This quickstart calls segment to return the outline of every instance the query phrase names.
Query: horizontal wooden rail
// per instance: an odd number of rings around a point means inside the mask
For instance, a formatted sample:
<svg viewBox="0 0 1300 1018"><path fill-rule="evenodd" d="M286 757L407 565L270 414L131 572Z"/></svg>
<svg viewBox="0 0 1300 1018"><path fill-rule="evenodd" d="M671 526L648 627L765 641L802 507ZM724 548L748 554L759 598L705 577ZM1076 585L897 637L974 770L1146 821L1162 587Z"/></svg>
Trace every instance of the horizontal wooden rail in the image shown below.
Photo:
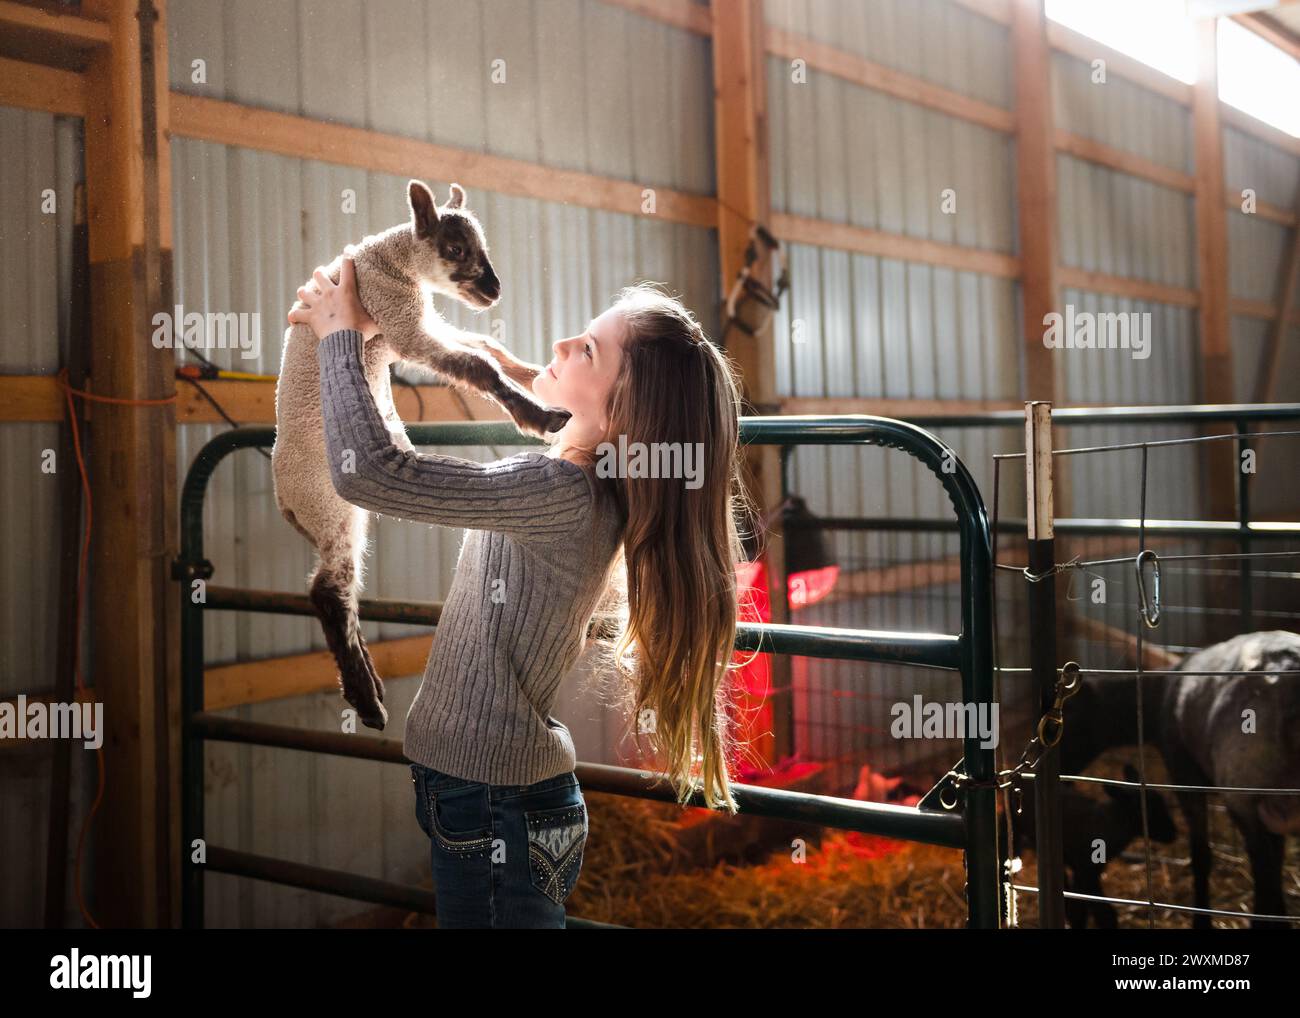
<svg viewBox="0 0 1300 1018"><path fill-rule="evenodd" d="M809 67L835 76L852 83L1004 133L1015 132L1014 112L964 95L911 74L893 69L805 36L768 25L767 48L770 54L787 60L804 59Z"/></svg>
<svg viewBox="0 0 1300 1018"><path fill-rule="evenodd" d="M70 9L66 12L50 7L39 7L34 4L0 0L0 31L11 46L40 51L44 54L55 57L88 53L102 46L108 45L111 39L111 28L107 22L83 16Z"/></svg>
<svg viewBox="0 0 1300 1018"><path fill-rule="evenodd" d="M1020 270L1019 259L1013 255L985 249L973 248L825 220L777 212L772 215L771 230L778 238L789 242L833 248L858 253L1010 278L1018 277Z"/></svg>
<svg viewBox="0 0 1300 1018"><path fill-rule="evenodd" d="M467 187L641 216L646 189L654 192L655 218L702 227L716 227L716 198L660 186L545 166L532 162L450 147L401 136L174 91L169 96L172 135L402 176L456 181Z"/></svg>
<svg viewBox="0 0 1300 1018"><path fill-rule="evenodd" d="M61 115L84 117L86 108L86 76L76 72L24 61L0 57L0 105Z"/></svg>

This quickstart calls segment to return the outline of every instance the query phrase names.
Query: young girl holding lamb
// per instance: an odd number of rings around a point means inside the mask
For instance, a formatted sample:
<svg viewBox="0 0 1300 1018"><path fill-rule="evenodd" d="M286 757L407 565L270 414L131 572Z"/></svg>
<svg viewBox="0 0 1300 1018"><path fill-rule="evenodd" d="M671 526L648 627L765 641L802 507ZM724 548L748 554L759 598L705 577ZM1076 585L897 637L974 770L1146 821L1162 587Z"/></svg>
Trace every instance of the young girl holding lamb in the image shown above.
<svg viewBox="0 0 1300 1018"><path fill-rule="evenodd" d="M646 285L628 287L582 334L553 343L554 358L545 368L528 366L537 398L572 415L545 452L529 451L490 463L401 450L392 443L361 368L363 343L378 330L357 299L354 264L346 259L337 285L319 268L289 320L309 324L320 341L321 401L333 484L343 498L362 508L410 520L468 529L419 690L407 717L403 750L412 763L417 819L431 841L438 927L560 927L580 869L589 826L569 730L550 714L560 681L577 660L595 611L611 589L625 590L626 608L614 654L615 670L628 680L628 702L683 801L702 784L706 804L736 812L727 773L735 751L727 685L737 618L736 563L743 559L737 525L745 503L738 472L738 385L731 364L681 303ZM602 444L622 437L630 443L679 443L704 450L704 484L688 487L682 478L606 476L595 468Z"/></svg>

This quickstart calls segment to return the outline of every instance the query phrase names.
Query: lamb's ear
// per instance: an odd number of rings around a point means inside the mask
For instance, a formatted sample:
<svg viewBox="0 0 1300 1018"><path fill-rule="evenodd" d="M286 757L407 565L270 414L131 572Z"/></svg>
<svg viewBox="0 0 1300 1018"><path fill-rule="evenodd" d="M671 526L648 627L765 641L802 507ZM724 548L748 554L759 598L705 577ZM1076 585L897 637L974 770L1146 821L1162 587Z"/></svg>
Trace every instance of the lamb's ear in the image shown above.
<svg viewBox="0 0 1300 1018"><path fill-rule="evenodd" d="M459 208L463 206L466 196L462 187L457 183L450 184L450 197L445 207L453 209Z"/></svg>
<svg viewBox="0 0 1300 1018"><path fill-rule="evenodd" d="M435 234L439 217L433 193L422 181L411 179L408 185L408 199L411 210L415 232L418 237L431 237Z"/></svg>

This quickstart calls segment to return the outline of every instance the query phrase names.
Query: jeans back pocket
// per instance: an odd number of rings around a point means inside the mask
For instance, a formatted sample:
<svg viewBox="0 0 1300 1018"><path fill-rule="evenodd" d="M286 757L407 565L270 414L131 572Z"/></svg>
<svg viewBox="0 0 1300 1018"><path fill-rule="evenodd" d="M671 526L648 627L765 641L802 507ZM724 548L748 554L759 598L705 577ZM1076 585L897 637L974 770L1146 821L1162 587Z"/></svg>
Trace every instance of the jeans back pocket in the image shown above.
<svg viewBox="0 0 1300 1018"><path fill-rule="evenodd" d="M588 821L585 802L580 801L576 804L555 808L525 812L525 822L527 827L530 877L534 887L558 905L562 905L572 892L579 874L588 833Z"/></svg>

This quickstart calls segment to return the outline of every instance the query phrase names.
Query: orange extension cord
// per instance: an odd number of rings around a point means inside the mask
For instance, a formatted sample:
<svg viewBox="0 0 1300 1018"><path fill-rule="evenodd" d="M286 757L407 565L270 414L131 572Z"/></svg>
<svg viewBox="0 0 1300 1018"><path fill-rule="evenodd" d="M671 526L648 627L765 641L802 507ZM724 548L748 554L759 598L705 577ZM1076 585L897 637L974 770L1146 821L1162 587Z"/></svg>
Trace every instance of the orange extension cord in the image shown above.
<svg viewBox="0 0 1300 1018"><path fill-rule="evenodd" d="M79 696L86 692L79 661L81 622L81 610L92 526L92 508L91 491L82 450L73 399L74 395L85 400L119 405L142 406L163 405L176 402L176 395L160 399L136 400L100 396L70 387L65 367L56 376L57 383L64 391L68 418L85 500L86 512L84 532L77 573L77 594L72 652L76 689ZM91 928L99 929L82 896L81 864L85 841L92 820L101 804L105 787L105 773L102 746L96 748L98 783L96 798L80 829L74 869L74 890L82 917Z"/></svg>

